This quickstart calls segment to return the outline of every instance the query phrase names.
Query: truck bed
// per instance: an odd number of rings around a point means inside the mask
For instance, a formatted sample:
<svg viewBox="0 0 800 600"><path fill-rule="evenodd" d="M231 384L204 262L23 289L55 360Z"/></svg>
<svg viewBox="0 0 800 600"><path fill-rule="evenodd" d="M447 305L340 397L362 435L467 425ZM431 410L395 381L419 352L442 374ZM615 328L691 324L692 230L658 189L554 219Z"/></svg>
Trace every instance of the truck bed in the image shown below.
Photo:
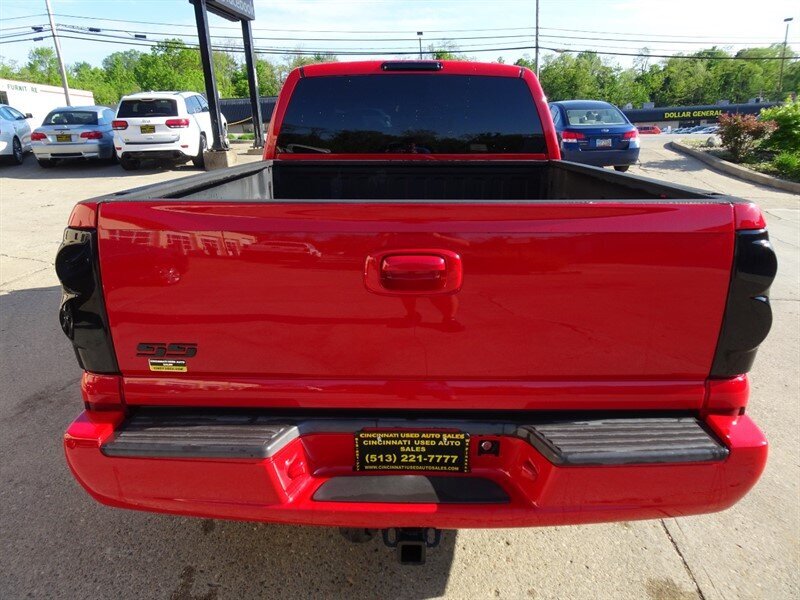
<svg viewBox="0 0 800 600"><path fill-rule="evenodd" d="M134 200L179 199L206 201L262 202L267 201L319 201L332 200L345 202L384 201L503 201L636 200L670 200L730 203L731 199L680 186L666 184L646 178L560 161L404 161L354 160L289 161L283 160L244 165L221 172L214 172L139 188L97 199L102 202L115 199Z"/></svg>

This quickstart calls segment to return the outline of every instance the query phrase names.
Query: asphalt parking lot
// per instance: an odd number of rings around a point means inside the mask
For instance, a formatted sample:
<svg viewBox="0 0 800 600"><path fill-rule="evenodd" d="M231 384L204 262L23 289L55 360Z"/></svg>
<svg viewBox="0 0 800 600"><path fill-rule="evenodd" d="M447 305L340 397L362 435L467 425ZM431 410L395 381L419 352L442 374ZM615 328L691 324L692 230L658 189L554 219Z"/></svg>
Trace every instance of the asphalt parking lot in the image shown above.
<svg viewBox="0 0 800 600"><path fill-rule="evenodd" d="M336 530L184 518L117 510L98 505L74 482L62 457L61 434L81 408L78 368L70 346L58 327L57 310L60 292L52 264L70 210L76 201L105 193L196 173L192 167L126 172L117 166L72 165L42 171L30 155L22 167L0 166L0 508L0 598L77 598L207 600L234 598L481 598L706 600L748 598L800 598L800 349L800 197L739 181L707 169L702 163L663 148L670 136L643 137L642 164L630 172L755 200L764 208L779 261L779 274L771 292L775 322L755 364L750 411L772 444L767 469L757 487L738 505L723 513L679 519L558 528L448 531L424 567L401 567L378 540L355 546L343 541Z"/></svg>

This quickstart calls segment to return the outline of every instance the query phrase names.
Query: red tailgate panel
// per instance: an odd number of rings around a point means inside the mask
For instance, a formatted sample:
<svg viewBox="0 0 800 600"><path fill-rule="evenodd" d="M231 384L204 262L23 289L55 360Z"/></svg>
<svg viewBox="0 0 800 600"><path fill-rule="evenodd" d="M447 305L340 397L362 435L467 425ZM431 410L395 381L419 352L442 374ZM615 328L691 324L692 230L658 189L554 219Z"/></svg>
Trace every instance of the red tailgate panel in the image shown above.
<svg viewBox="0 0 800 600"><path fill-rule="evenodd" d="M733 252L733 210L729 204L610 203L398 204L152 202L116 201L100 205L99 220L101 275L117 358L125 378L219 380L247 390L247 379L294 379L571 381L705 381L712 361L725 304ZM364 285L365 258L376 251L417 249L442 249L461 255L464 283L457 294L398 296L373 294ZM187 360L187 373L153 373L136 349L140 343L197 343L197 355Z"/></svg>

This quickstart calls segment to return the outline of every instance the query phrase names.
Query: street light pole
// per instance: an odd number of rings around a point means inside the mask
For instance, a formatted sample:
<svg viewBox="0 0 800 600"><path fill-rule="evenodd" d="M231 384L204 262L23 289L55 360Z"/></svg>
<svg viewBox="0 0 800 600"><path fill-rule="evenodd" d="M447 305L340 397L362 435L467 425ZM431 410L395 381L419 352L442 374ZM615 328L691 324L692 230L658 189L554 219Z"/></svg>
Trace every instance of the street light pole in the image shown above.
<svg viewBox="0 0 800 600"><path fill-rule="evenodd" d="M419 44L419 58L423 60L422 42L422 38L423 32L419 31L417 32Z"/></svg>
<svg viewBox="0 0 800 600"><path fill-rule="evenodd" d="M50 0L45 0L47 13L49 18L51 33L53 38L59 66L62 83L65 95L66 102L68 106L72 106L66 70L61 51L60 42L57 34L57 30L52 11Z"/></svg>
<svg viewBox="0 0 800 600"><path fill-rule="evenodd" d="M790 17L784 19L785 24L786 22L785 35L781 56L780 67L780 71L778 91L778 99L780 102L781 98L780 97L783 92L783 78L785 58L786 51L788 38L789 23L794 19Z"/></svg>
<svg viewBox="0 0 800 600"><path fill-rule="evenodd" d="M535 32L535 71L538 79L539 73L539 0L536 0L535 7L536 5Z"/></svg>

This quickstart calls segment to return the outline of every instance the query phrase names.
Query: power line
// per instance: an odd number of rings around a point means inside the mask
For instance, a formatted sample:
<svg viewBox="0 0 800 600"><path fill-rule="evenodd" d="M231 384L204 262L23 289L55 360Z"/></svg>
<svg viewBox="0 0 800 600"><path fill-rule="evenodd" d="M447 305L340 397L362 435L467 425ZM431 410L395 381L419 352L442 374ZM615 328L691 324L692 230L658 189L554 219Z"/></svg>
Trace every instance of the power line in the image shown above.
<svg viewBox="0 0 800 600"><path fill-rule="evenodd" d="M651 54L599 51L592 49L558 48L542 46L541 49L557 53L591 53L600 55L692 60L724 60L757 61L792 60L800 58L800 55L781 57L694 56L688 55ZM313 49L276 47L263 47L254 49L256 53L270 55L311 55L356 56L393 55L395 56L418 55L418 50L391 51L376 49L354 51L350 50ZM135 46L153 47L158 45L169 48L178 48L197 49L199 45L183 42L172 42L168 40L137 40L129 38L98 33L90 35L61 35L62 38ZM503 52L509 51L533 50L533 44L524 46L498 47L464 50L463 53ZM212 47L215 51L241 53L243 49L235 47L217 45ZM34 33L31 38L22 40L0 41L0 45L34 40Z"/></svg>
<svg viewBox="0 0 800 600"><path fill-rule="evenodd" d="M303 38L278 36L260 37L256 36L254 40L275 41L293 41L301 43L312 42L404 42L416 42L416 37L394 38L335 38L331 37L319 38ZM533 34L517 34L515 35L485 36L468 36L453 38L426 38L427 42L459 42L463 40L488 40L511 39L524 41L533 38ZM103 26L103 31L117 32L134 34L136 33L154 35L175 35L170 32L158 32L127 29L107 28ZM597 39L584 36L567 36L540 34L540 38L559 40L590 40L594 41ZM606 38L600 41L618 41L632 43L649 43L653 40L640 39L636 40L627 40L615 38ZM86 29L81 26L66 24L59 24L59 27ZM675 40L675 44L697 44L694 42ZM723 42L715 42L711 45L718 46L730 45ZM678 50L660 48L656 50L678 52ZM606 46L604 47L625 49L625 46ZM215 38L228 37L236 37L216 35ZM754 42L739 45L757 45ZM181 34L192 37L198 37L192 34ZM672 43L666 39L663 43ZM458 43L459 47L468 47Z"/></svg>
<svg viewBox="0 0 800 600"><path fill-rule="evenodd" d="M45 17L47 16L47 13L40 13L36 14L14 17L3 17L3 22L10 21L19 20L32 18Z"/></svg>
<svg viewBox="0 0 800 600"><path fill-rule="evenodd" d="M409 39L415 39L415 32L399 30L324 30L280 28L264 28L254 27L252 31L302 33L367 34L409 34L399 40L381 39L381 41L399 41ZM185 24L119 19L76 15L58 14L58 17L84 20L116 22L134 24L157 25L170 27L195 28L195 24ZM530 36L534 35L534 27L512 27L505 28L458 29L446 30L425 30L430 33L471 33L497 31L528 31ZM556 31L580 33L604 34L626 36L641 35L641 33L630 33L575 29L542 27L540 31ZM769 43L774 40L737 37L732 37L715 43L719 45L739 45ZM697 36L673 34L648 34L649 38L676 38L676 43L695 43L690 41L677 41L679 39L711 40L716 36ZM607 41L653 42L653 39L626 39L616 40L608 39ZM219 25L211 28L216 29L227 29L239 31L239 27ZM454 38L451 36L436 38L428 38L439 40L462 39L476 39L469 37ZM484 36L488 38L525 37L525 33L515 36ZM583 36L563 36L564 38L585 39L596 39ZM326 41L330 38L309 38L308 41ZM707 44L713 42L707 41L698 41L697 44ZM363 41L373 41L371 38ZM561 37L554 35L550 37Z"/></svg>

